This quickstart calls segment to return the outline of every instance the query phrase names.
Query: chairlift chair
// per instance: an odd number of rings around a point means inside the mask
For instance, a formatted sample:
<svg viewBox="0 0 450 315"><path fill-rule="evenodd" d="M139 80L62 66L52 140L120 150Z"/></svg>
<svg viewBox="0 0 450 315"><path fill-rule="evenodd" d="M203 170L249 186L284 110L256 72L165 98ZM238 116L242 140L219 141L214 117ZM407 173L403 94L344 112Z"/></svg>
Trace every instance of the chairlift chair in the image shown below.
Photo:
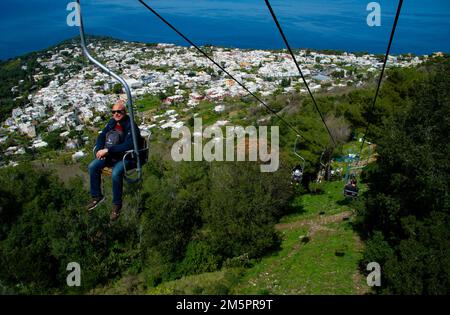
<svg viewBox="0 0 450 315"><path fill-rule="evenodd" d="M344 188L344 195L346 198L350 198L352 199L357 197L358 195L358 187L355 186L354 188L350 186L347 184Z"/></svg>
<svg viewBox="0 0 450 315"><path fill-rule="evenodd" d="M358 196L358 192L359 190L357 186L357 183L355 174L351 173L349 182L345 185L344 190L344 196L347 198L355 198Z"/></svg>
<svg viewBox="0 0 450 315"><path fill-rule="evenodd" d="M292 171L292 182L299 183L301 182L303 177L305 165L305 160L301 155L297 153L297 144L298 140L300 137L301 136L297 135L294 145L293 151L296 156L301 160L301 163L295 166Z"/></svg>
<svg viewBox="0 0 450 315"><path fill-rule="evenodd" d="M134 119L133 102L130 88L124 79L112 71L92 56L87 48L81 10L80 0L77 0L78 7L79 27L82 50L87 59L103 71L118 81L122 86L127 96L127 107L132 127L134 124ZM143 149L139 149L138 142L138 138L139 136L133 126L131 129L133 144L133 149L125 153L124 159L130 155L136 162L135 170L137 174L136 178L129 177L129 170L125 170L125 179L129 182L136 182L141 180L142 175L141 156L148 156L149 140L150 135L144 140L146 143ZM111 170L105 170L105 174L110 174Z"/></svg>
<svg viewBox="0 0 450 315"><path fill-rule="evenodd" d="M139 158L142 164L148 160L149 156L150 141L151 135L150 131L147 136L141 136L143 143L142 148L138 150ZM124 177L127 181L131 183L137 181L132 178L133 173L137 171L135 167L127 170L125 161L129 155L133 159L135 159L134 154L134 150L127 150L123 156L122 161L123 161L125 170ZM111 176L113 167L111 166L107 166L102 169L101 175L105 176ZM95 159L96 147L95 145L93 148L93 155Z"/></svg>

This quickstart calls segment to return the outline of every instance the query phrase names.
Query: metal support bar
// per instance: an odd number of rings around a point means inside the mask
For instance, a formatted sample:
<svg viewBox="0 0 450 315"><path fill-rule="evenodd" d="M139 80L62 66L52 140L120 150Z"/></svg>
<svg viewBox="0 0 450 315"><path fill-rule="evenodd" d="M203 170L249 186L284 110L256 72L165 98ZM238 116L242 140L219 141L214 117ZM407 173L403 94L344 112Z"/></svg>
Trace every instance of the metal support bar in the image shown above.
<svg viewBox="0 0 450 315"><path fill-rule="evenodd" d="M129 115L131 122L131 128L133 144L133 151L136 156L137 162L137 169L138 176L137 180L140 180L142 176L141 163L139 156L138 140L138 136L134 127L135 126L134 117L133 104L131 92L129 87L125 80L121 77L109 69L93 57L87 49L86 44L84 29L81 10L80 0L77 0L78 5L79 25L80 34L81 42L81 46L84 54L88 59L90 61L103 71L118 81L123 87L126 93L127 97L127 107Z"/></svg>
<svg viewBox="0 0 450 315"><path fill-rule="evenodd" d="M294 145L294 154L302 160L302 165L301 163L302 169L302 174L304 173L305 161L305 160L302 156L298 154L296 148L297 150L297 145L298 139L301 137L297 135Z"/></svg>

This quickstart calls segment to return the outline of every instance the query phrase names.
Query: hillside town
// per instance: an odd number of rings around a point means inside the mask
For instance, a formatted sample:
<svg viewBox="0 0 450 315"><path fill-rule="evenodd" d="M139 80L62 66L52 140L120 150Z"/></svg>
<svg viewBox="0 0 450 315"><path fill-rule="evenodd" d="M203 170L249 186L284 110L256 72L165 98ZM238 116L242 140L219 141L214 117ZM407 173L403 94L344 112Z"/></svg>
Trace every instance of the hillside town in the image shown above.
<svg viewBox="0 0 450 315"><path fill-rule="evenodd" d="M76 42L51 49L37 59L40 66L34 75L34 80L39 80L45 74L52 76L48 85L29 94L25 105L13 109L10 116L0 125L0 145L4 145L13 134L20 134L28 139L28 145L17 145L6 147L0 154L8 158L10 164L14 162L14 157L22 155L28 150L38 150L49 145L42 137L47 132L58 132L64 143L64 148L74 152L73 158L81 157L88 152L81 143L70 137L72 130L81 132L87 127L94 126L101 127L102 117L108 117L111 106L123 92L113 79L85 61L79 71L64 71L83 59L82 52ZM208 60L198 53L194 47L184 47L171 44L146 44L114 41L111 45L96 41L88 45L89 49L112 70L120 74L127 82L135 99L158 95L161 103L167 105L164 111L147 115L142 114L140 129L144 132L176 128L185 124L186 113L195 113L197 105L204 100L212 103L211 111L220 112L226 108L225 98L247 96L247 92ZM277 93L308 92L288 51L248 50L205 46L205 50L211 57L251 91L265 97ZM312 92L337 90L341 88L362 86L379 74L382 64L380 57L370 54L316 52L306 49L296 51L296 58ZM416 66L425 60L427 56L389 56L388 67L405 67ZM20 88L21 82L17 82L17 86L12 88L11 93ZM89 137L84 137L83 141L87 142ZM14 95L19 98L24 96Z"/></svg>

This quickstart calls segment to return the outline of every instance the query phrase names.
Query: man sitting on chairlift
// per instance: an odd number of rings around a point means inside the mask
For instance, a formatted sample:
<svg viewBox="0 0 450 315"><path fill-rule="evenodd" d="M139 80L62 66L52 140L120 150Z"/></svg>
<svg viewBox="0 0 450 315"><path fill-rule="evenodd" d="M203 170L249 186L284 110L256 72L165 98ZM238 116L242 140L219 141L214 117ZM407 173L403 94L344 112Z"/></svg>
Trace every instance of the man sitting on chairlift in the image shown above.
<svg viewBox="0 0 450 315"><path fill-rule="evenodd" d="M91 201L87 207L89 211L98 206L104 199L101 189L101 177L102 169L106 167L112 167L112 174L113 206L110 218L112 222L119 217L122 206L123 179L125 168L128 170L136 167L134 161L127 159L123 162L123 157L126 152L133 149L133 142L131 128L131 119L126 113L125 101L119 100L112 108L112 117L106 126L99 135L96 142L95 151L96 159L90 163L89 168ZM139 136L139 130L135 124L134 127Z"/></svg>

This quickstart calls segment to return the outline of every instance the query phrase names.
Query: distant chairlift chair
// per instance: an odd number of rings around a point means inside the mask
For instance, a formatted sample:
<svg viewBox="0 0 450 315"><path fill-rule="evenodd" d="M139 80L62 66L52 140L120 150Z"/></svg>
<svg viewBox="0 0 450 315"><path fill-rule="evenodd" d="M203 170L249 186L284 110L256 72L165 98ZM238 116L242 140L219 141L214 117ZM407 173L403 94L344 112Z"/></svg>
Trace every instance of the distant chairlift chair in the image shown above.
<svg viewBox="0 0 450 315"><path fill-rule="evenodd" d="M297 153L297 143L299 138L298 134L297 137L295 141L293 150L294 154L295 155L301 160L301 164L296 165L293 169L292 171L291 180L292 184L297 184L297 185L301 183L303 177L305 165L305 160L302 156Z"/></svg>
<svg viewBox="0 0 450 315"><path fill-rule="evenodd" d="M349 182L345 185L344 190L344 195L346 198L350 198L352 199L357 197L358 195L359 190L357 186L356 178L355 178L354 174L350 174L351 178Z"/></svg>

